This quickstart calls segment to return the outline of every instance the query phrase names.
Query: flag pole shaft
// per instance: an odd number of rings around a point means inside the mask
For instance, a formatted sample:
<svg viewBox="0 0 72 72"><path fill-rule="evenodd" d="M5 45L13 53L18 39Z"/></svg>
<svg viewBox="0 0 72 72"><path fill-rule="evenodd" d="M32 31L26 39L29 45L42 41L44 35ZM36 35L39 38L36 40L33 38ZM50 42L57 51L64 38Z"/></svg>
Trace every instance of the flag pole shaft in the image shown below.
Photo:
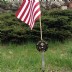
<svg viewBox="0 0 72 72"><path fill-rule="evenodd" d="M43 40L42 35L42 27L41 20L41 16L40 18L40 30L41 40Z"/></svg>
<svg viewBox="0 0 72 72"><path fill-rule="evenodd" d="M42 53L42 72L45 72L45 66L44 55L44 50Z"/></svg>
<svg viewBox="0 0 72 72"><path fill-rule="evenodd" d="M45 72L45 66L44 55L44 51L42 51L42 72ZM40 30L41 40L43 40L42 35L42 27L41 20L41 16L40 18Z"/></svg>

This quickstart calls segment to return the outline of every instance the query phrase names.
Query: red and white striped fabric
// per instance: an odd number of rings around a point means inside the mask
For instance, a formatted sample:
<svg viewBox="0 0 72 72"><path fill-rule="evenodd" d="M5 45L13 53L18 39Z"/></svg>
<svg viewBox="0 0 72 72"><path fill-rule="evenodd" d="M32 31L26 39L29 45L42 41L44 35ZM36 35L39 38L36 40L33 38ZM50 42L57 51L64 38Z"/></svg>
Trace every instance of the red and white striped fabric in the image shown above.
<svg viewBox="0 0 72 72"><path fill-rule="evenodd" d="M40 5L39 0L24 0L18 11L16 13L16 17L30 26L31 29L31 31L34 25L36 20L40 18L41 14Z"/></svg>

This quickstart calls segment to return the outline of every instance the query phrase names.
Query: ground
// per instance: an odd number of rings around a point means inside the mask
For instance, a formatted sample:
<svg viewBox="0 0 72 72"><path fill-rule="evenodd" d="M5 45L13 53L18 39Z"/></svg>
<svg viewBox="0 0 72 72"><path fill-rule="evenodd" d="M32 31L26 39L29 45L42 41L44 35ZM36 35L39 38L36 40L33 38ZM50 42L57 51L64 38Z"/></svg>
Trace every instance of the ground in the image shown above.
<svg viewBox="0 0 72 72"><path fill-rule="evenodd" d="M31 42L27 42L29 43L21 44L22 45L14 44L10 44L12 43L6 44L0 44L0 72L41 72L41 53L36 50L36 46L35 43ZM45 53L45 72L72 72L72 40L67 40L69 41L62 42L62 43L58 41L54 42L48 42L49 49L48 47L48 49Z"/></svg>

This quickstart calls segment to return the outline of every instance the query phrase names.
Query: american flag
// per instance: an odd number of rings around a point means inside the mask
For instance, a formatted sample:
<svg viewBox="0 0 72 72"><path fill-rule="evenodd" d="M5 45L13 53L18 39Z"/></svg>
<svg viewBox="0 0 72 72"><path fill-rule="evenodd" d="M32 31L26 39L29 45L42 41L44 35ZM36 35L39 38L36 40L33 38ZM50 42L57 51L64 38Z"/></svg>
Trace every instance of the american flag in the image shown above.
<svg viewBox="0 0 72 72"><path fill-rule="evenodd" d="M31 29L31 31L34 26L36 20L40 18L41 14L40 5L39 0L23 0L23 3L22 4L16 13L16 17L30 26Z"/></svg>

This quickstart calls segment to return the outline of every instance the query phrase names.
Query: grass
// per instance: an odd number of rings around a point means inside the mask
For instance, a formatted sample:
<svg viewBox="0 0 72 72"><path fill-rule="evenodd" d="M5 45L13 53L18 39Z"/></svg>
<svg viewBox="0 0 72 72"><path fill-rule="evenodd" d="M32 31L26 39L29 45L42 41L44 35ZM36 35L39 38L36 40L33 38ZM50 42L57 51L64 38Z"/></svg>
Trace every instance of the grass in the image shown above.
<svg viewBox="0 0 72 72"><path fill-rule="evenodd" d="M36 48L35 43L34 43L29 42L29 43L24 44L20 45L12 44L3 45L5 44L0 44L0 72L41 72L41 53L36 50ZM72 72L72 40L68 40L70 41L65 41L64 43L56 42L49 42L49 47L47 51L45 53L45 72Z"/></svg>

